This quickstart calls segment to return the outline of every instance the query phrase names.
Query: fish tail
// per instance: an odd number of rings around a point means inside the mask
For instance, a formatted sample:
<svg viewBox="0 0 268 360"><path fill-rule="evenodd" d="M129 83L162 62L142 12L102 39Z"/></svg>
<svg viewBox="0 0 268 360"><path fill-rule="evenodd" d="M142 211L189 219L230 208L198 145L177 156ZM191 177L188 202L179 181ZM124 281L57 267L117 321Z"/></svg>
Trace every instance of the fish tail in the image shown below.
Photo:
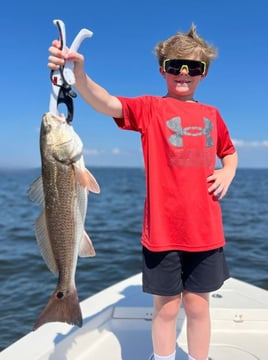
<svg viewBox="0 0 268 360"><path fill-rule="evenodd" d="M54 291L48 302L46 306L38 318L33 328L35 330L42 325L48 322L65 322L69 324L79 326L77 327L82 327L82 323L83 323L81 310L77 293L75 286L74 288L63 291L58 288Z"/></svg>

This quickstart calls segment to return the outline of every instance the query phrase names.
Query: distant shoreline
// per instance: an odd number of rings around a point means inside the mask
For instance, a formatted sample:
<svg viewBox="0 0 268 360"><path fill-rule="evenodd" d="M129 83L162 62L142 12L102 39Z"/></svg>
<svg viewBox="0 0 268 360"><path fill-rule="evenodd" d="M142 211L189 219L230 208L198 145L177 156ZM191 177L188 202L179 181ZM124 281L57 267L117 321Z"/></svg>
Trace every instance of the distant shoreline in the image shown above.
<svg viewBox="0 0 268 360"><path fill-rule="evenodd" d="M131 166L121 165L123 166L117 165L105 165L107 166L102 165L98 166L99 165L90 165L86 164L86 168L87 167L91 169L136 169L140 170L139 169L143 170L145 168L142 166ZM40 171L41 167L14 167L0 166L0 172L13 172L36 171ZM268 170L268 167L238 167L237 171L244 170L259 170L263 171Z"/></svg>

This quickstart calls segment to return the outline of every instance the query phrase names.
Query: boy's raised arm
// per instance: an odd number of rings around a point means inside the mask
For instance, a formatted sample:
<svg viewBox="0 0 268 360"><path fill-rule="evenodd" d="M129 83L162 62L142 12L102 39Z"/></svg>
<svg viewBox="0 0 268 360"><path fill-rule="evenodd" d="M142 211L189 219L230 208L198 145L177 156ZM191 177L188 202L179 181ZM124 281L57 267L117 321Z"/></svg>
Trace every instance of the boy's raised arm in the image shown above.
<svg viewBox="0 0 268 360"><path fill-rule="evenodd" d="M77 52L70 52L67 48L64 52L60 48L60 44L58 40L54 40L51 47L49 49L50 54L48 66L51 70L55 70L64 65L67 60L74 62L74 73L76 81L74 86L86 102L94 109L99 112L115 118L122 118L123 115L121 102L114 96L110 94L102 87L96 83L85 73L84 68L84 59L83 55Z"/></svg>

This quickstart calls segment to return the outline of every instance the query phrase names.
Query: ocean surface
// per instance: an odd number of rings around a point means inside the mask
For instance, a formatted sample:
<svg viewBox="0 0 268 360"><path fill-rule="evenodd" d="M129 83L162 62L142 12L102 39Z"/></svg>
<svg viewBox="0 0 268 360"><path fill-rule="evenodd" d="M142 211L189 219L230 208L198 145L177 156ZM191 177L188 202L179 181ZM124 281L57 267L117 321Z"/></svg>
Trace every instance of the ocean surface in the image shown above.
<svg viewBox="0 0 268 360"><path fill-rule="evenodd" d="M0 351L30 331L35 321L55 287L57 279L47 268L40 254L34 235L33 224L40 211L39 207L32 203L27 196L28 187L39 174L40 170L1 170L0 171L0 339ZM97 253L96 257L79 259L77 268L76 281L79 296L82 300L106 287L141 271L141 254L140 237L142 222L144 194L144 173L142 169L124 168L91 168L101 187L101 195L90 194L86 225L86 229L93 241ZM268 170L239 169L226 197L221 201L227 242L226 253L232 276L268 290Z"/></svg>

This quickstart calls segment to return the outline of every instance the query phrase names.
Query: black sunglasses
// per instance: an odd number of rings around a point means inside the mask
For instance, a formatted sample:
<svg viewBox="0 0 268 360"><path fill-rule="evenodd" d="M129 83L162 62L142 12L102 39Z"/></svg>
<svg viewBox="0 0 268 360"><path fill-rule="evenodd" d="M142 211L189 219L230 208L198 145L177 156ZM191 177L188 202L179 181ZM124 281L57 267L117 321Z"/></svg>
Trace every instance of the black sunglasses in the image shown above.
<svg viewBox="0 0 268 360"><path fill-rule="evenodd" d="M177 75L184 69L186 69L189 75L192 76L204 75L206 72L206 63L202 61L193 60L177 59L165 59L163 63L163 70L168 73L170 74Z"/></svg>

